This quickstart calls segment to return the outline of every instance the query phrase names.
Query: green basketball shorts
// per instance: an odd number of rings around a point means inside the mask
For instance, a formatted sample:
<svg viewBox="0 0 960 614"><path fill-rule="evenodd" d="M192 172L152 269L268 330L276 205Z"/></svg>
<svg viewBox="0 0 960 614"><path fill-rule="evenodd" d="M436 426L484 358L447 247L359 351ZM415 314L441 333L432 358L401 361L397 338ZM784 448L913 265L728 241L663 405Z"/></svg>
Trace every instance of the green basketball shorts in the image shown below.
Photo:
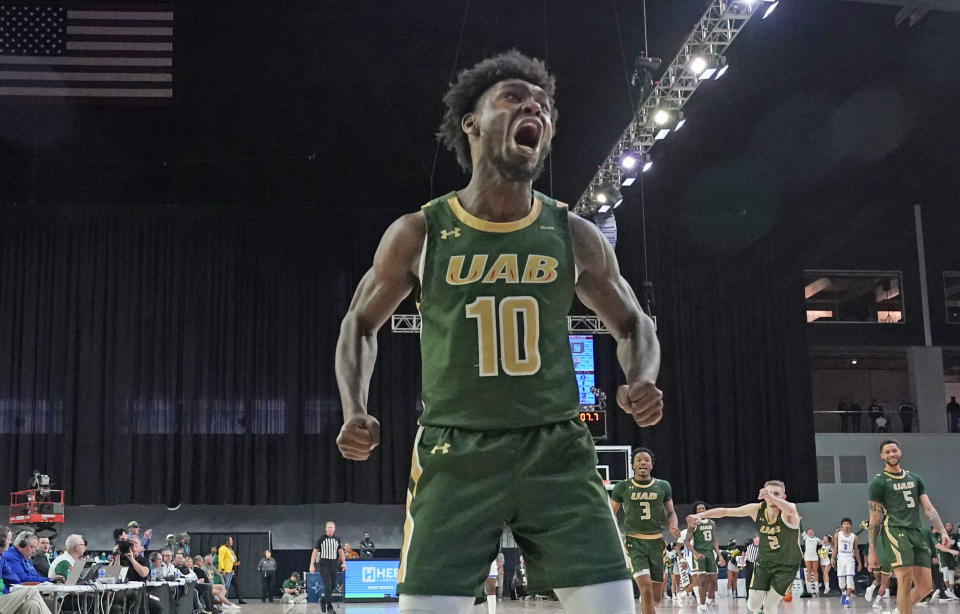
<svg viewBox="0 0 960 614"><path fill-rule="evenodd" d="M877 540L876 550L882 566L894 569L901 567L913 566L930 568L932 555L924 537L919 529L894 527L884 525Z"/></svg>
<svg viewBox="0 0 960 614"><path fill-rule="evenodd" d="M664 566L663 559L665 547L665 543L662 538L654 539L641 539L627 535L625 539L625 546L632 564L634 577L648 574L653 582L664 582Z"/></svg>
<svg viewBox="0 0 960 614"><path fill-rule="evenodd" d="M786 594L797 575L799 567L799 562L795 565L771 564L764 564L759 560L755 563L752 577L749 586L749 590L767 591L772 589L781 596Z"/></svg>
<svg viewBox="0 0 960 614"><path fill-rule="evenodd" d="M477 431L447 427L421 426L416 436L407 496L407 509L400 566L397 574L399 594L474 596L479 594L498 550L504 523L510 528L524 556L530 592L543 592L553 588L580 586L630 578L631 571L597 466L596 450L587 428L579 419L520 429Z"/></svg>
<svg viewBox="0 0 960 614"><path fill-rule="evenodd" d="M716 575L718 571L716 553L712 550L703 553L703 559L699 559L693 555L692 560L692 574L712 574Z"/></svg>

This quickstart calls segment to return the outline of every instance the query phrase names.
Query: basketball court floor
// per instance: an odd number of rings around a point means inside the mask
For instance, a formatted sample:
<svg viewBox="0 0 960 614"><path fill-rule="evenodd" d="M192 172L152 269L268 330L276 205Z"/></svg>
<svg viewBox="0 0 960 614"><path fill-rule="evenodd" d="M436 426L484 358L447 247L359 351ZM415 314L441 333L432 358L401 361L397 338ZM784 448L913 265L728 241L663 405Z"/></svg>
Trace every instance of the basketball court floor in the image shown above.
<svg viewBox="0 0 960 614"><path fill-rule="evenodd" d="M881 610L873 610L861 596L857 596L851 609L842 608L838 594L808 599L795 599L790 603L782 603L777 611L781 614L842 614L847 611L859 614L880 614ZM497 614L511 614L521 612L563 613L561 605L555 601L536 600L512 601L508 599L497 603ZM263 604L251 601L241 609L240 614L321 614L319 604L291 605ZM359 603L337 604L335 614L396 614L398 610L397 603ZM718 599L716 606L709 609L714 614L748 614L745 599ZM960 602L950 602L915 608L914 614L960 614ZM675 607L668 602L656 609L658 614L697 614L696 606ZM487 614L486 604L474 608L471 614ZM603 604L597 604L596 614L603 614ZM635 611L640 612L639 600Z"/></svg>

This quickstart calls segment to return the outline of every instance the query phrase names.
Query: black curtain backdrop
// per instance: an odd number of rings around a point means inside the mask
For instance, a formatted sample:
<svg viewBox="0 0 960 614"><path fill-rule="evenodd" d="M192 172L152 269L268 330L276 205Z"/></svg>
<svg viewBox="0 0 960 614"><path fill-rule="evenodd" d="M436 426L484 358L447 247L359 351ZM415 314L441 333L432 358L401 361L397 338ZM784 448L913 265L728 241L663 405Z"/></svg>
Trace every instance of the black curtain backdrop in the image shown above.
<svg viewBox="0 0 960 614"><path fill-rule="evenodd" d="M238 586L238 591L232 587L227 598L231 598L238 593L241 598L251 599L261 597L261 581L257 567L263 556L265 550L270 549L270 534L266 532L244 532L240 533L191 533L191 553L194 557L199 554L205 555L211 552L211 548L219 548L224 542L228 535L235 537L233 549L240 564L235 570L234 584ZM280 583L285 579L280 575Z"/></svg>
<svg viewBox="0 0 960 614"><path fill-rule="evenodd" d="M418 336L380 332L380 358L371 385L370 408L383 422L383 446L366 464L341 460L334 442L341 420L332 362L341 317L385 227L399 214L394 210L350 209L94 207L55 207L0 210L0 464L0 493L25 486L33 469L52 475L70 505L139 503L286 504L318 502L403 503L420 393ZM781 477L796 500L817 498L800 275L774 239L733 250L701 249L684 239L686 231L665 221L651 231L651 276L656 282L667 414L661 426L641 432L614 410L609 443L648 444L658 452L656 473L673 481L676 501L751 501L764 478ZM611 339L597 336L598 383L613 396L619 375ZM619 253L626 277L638 288L642 277L638 242L622 241ZM636 218L620 223L623 237L637 236ZM409 313L415 309L411 299L398 310Z"/></svg>

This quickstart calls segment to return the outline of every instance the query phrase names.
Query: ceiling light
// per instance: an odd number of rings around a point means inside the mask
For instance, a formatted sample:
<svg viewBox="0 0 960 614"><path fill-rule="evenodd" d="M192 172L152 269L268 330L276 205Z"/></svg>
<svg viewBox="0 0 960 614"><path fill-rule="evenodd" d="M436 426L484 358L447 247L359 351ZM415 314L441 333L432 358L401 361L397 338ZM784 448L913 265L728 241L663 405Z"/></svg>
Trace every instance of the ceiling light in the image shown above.
<svg viewBox="0 0 960 614"><path fill-rule="evenodd" d="M608 199L607 195L603 192L597 192L599 193L595 194L594 198L597 202L602 204L607 203Z"/></svg>
<svg viewBox="0 0 960 614"><path fill-rule="evenodd" d="M602 214L607 212L611 209L611 205L603 205L598 209L598 213Z"/></svg>
<svg viewBox="0 0 960 614"><path fill-rule="evenodd" d="M637 157L631 152L623 155L620 160L620 165L623 169L630 170L635 168L638 162Z"/></svg>
<svg viewBox="0 0 960 614"><path fill-rule="evenodd" d="M628 177L623 179L622 184L621 182L622 187L627 187L632 186L635 181L636 181L636 177Z"/></svg>
<svg viewBox="0 0 960 614"><path fill-rule="evenodd" d="M708 61L706 57L702 55L696 55L687 63L687 69L694 75L699 77L708 67Z"/></svg>
<svg viewBox="0 0 960 614"><path fill-rule="evenodd" d="M669 111L665 109L661 108L656 110L653 116L653 120L656 124L661 126L665 125L670 122L671 116Z"/></svg>
<svg viewBox="0 0 960 614"><path fill-rule="evenodd" d="M652 159L645 162L645 163L642 168L642 172L646 173L648 171L652 168L653 163Z"/></svg>
<svg viewBox="0 0 960 614"><path fill-rule="evenodd" d="M664 128L659 131L655 137L655 140L662 140L666 138L672 130L669 128Z"/></svg>
<svg viewBox="0 0 960 614"><path fill-rule="evenodd" d="M762 18L764 20L772 14L777 7L779 3L780 2L776 1L771 3L769 7L766 10Z"/></svg>
<svg viewBox="0 0 960 614"><path fill-rule="evenodd" d="M679 131L685 124L686 120L685 118L678 121L678 122L674 129L674 131Z"/></svg>
<svg viewBox="0 0 960 614"><path fill-rule="evenodd" d="M706 80L712 78L716 73L718 69L711 67L701 72L698 78L700 80Z"/></svg>
<svg viewBox="0 0 960 614"><path fill-rule="evenodd" d="M720 80L718 79L722 78L727 71L729 67L729 64L722 66L715 76L715 79Z"/></svg>

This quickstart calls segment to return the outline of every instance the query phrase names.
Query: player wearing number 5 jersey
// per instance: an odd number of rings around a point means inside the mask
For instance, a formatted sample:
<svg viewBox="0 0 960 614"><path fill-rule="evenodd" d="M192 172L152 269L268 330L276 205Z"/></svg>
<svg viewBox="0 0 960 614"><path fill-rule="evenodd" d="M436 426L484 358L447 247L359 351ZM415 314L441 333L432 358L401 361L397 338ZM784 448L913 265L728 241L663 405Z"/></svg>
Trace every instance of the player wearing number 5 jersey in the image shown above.
<svg viewBox="0 0 960 614"><path fill-rule="evenodd" d="M926 491L924 481L920 476L901 467L902 450L898 441L889 438L881 443L880 450L885 466L883 472L875 476L869 486L869 508L870 512L868 561L872 569L884 564L892 568L897 580L897 608L900 614L911 614L913 605L928 595L932 589L931 560L933 555L922 533L920 514L921 508L933 526L942 536L945 532L943 524Z"/></svg>
<svg viewBox="0 0 960 614"><path fill-rule="evenodd" d="M504 522L509 525L525 557L531 592L554 590L568 612L593 612L600 603L608 614L634 612L629 568L596 466L596 454L590 433L578 418L578 398L565 321L575 295L598 314L617 340L617 354L628 383L618 390L618 403L641 427L657 423L662 415L662 395L655 385L659 367L659 348L651 319L642 312L633 291L621 276L612 248L593 224L569 212L564 204L531 189L550 149L556 116L553 106L554 80L543 64L512 51L489 59L461 73L444 98L447 108L439 135L471 176L467 187L430 201L417 212L400 217L384 234L369 272L362 279L341 327L335 366L345 419L336 443L346 459L366 460L380 441L379 422L368 413L367 395L377 351L377 332L411 290L420 287L423 412L414 445L398 580L399 612L468 613L496 555Z"/></svg>
<svg viewBox="0 0 960 614"><path fill-rule="evenodd" d="M770 480L765 483L758 496L760 502L748 504L735 508L716 508L688 516L688 528L707 518L746 517L753 519L760 536L757 558L748 590L747 609L752 612L762 611L766 614L774 614L780 601L792 584L802 559L800 544L800 517L794 504L786 500L785 486L782 481Z"/></svg>

